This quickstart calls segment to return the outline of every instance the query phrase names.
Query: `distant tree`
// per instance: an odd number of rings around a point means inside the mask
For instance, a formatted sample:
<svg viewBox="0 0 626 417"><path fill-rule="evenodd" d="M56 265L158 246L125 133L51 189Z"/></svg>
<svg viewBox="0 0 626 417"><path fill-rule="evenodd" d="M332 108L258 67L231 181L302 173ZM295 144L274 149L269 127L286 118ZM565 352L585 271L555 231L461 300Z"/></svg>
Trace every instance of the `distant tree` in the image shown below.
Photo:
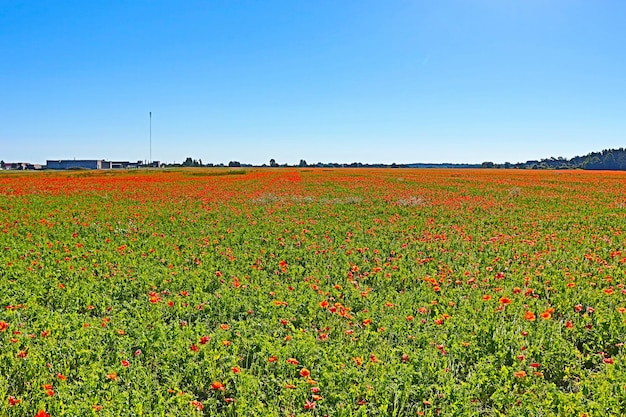
<svg viewBox="0 0 626 417"><path fill-rule="evenodd" d="M616 160L613 152L609 152L604 156L603 165L603 169L608 169L612 170L617 169L617 162Z"/></svg>
<svg viewBox="0 0 626 417"><path fill-rule="evenodd" d="M182 166L188 167L193 166L194 161L193 160L191 157L187 157L185 161L182 164Z"/></svg>
<svg viewBox="0 0 626 417"><path fill-rule="evenodd" d="M237 161L230 161L228 165L230 167L241 167L241 163Z"/></svg>
<svg viewBox="0 0 626 417"><path fill-rule="evenodd" d="M199 165L198 166L202 167L203 166L202 159L199 159L198 163Z"/></svg>
<svg viewBox="0 0 626 417"><path fill-rule="evenodd" d="M600 158L597 153L596 155L592 156L590 156L583 162L582 167L584 169L589 169L593 170L597 169L601 169L602 163L602 162Z"/></svg>
<svg viewBox="0 0 626 417"><path fill-rule="evenodd" d="M615 159L616 159L617 169L624 170L626 170L626 151L625 153L623 149L619 150L618 149Z"/></svg>
<svg viewBox="0 0 626 417"><path fill-rule="evenodd" d="M5 160L0 160L0 168L4 169L6 166L5 162L3 161Z"/></svg>
<svg viewBox="0 0 626 417"><path fill-rule="evenodd" d="M306 161L302 159L301 158L299 165L299 167L307 167L308 165Z"/></svg>
<svg viewBox="0 0 626 417"><path fill-rule="evenodd" d="M483 162L481 165L482 168L494 168L495 164L493 162L489 162Z"/></svg>
<svg viewBox="0 0 626 417"><path fill-rule="evenodd" d="M275 159L271 158L273 159L270 159L270 166L273 167L277 167L279 166L278 163L276 163Z"/></svg>

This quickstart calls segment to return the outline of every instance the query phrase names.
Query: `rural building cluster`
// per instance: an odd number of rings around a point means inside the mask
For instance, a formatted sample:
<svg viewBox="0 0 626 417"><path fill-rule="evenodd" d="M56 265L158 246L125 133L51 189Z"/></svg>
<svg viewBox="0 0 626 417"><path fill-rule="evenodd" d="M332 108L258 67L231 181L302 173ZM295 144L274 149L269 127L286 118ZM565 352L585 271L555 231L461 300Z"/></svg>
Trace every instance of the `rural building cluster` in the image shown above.
<svg viewBox="0 0 626 417"><path fill-rule="evenodd" d="M114 169L129 169L149 167L160 167L160 161L154 161L150 163L146 163L143 161L132 162L126 161L108 161L103 159L91 160L86 159L80 160L73 159L71 160L47 160L45 165L22 162L7 162L3 164L2 168L8 170L40 170L45 169L60 170L83 169L99 170Z"/></svg>

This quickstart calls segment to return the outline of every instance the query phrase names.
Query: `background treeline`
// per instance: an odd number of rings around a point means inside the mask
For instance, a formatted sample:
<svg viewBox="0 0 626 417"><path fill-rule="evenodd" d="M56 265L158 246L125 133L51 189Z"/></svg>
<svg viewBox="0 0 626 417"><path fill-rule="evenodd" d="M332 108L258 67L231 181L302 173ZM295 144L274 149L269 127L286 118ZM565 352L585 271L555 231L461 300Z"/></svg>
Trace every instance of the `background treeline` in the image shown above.
<svg viewBox="0 0 626 417"><path fill-rule="evenodd" d="M491 162L484 162L481 166L487 168L507 168L530 169L575 169L598 170L626 170L626 151L623 147L618 149L606 149L600 152L593 152L583 156L576 156L570 159L561 157L555 158L554 157L545 159L513 164L506 162L503 164L495 164Z"/></svg>

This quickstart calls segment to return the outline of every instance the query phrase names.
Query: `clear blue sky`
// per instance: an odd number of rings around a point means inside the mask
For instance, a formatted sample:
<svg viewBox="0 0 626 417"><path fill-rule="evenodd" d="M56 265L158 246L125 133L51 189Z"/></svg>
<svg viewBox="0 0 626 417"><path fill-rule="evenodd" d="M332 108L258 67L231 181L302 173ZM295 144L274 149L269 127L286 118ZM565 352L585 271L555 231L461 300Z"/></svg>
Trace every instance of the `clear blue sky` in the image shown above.
<svg viewBox="0 0 626 417"><path fill-rule="evenodd" d="M570 157L609 148L626 146L626 2L619 0L320 0L310 1L288 0L131 0L47 0L0 1L0 160L42 162L48 159L75 159L149 160L149 115L152 111L152 159L177 163L189 156L206 162L227 163L232 160L260 164L274 158L278 163L319 162L517 162L554 156Z"/></svg>

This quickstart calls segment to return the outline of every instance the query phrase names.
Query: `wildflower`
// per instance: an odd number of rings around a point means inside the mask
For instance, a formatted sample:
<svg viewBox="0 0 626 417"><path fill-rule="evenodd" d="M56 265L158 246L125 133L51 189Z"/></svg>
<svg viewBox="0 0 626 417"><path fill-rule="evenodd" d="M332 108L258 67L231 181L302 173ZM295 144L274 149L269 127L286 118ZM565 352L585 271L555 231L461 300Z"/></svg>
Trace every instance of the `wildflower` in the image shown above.
<svg viewBox="0 0 626 417"><path fill-rule="evenodd" d="M277 361L277 357L276 356L272 356L268 358L268 362L273 363Z"/></svg>
<svg viewBox="0 0 626 417"><path fill-rule="evenodd" d="M43 384L42 387L48 396L53 396L54 394L52 387L53 389L52 384Z"/></svg>
<svg viewBox="0 0 626 417"><path fill-rule="evenodd" d="M117 381L118 378L116 372L112 372L108 374L107 373L106 377L111 380L116 381Z"/></svg>
<svg viewBox="0 0 626 417"><path fill-rule="evenodd" d="M241 371L240 367L236 366L235 367L231 367L231 371L234 373L239 374Z"/></svg>
<svg viewBox="0 0 626 417"><path fill-rule="evenodd" d="M502 297L499 299L499 303L503 305L510 304L511 302L511 300L507 297Z"/></svg>
<svg viewBox="0 0 626 417"><path fill-rule="evenodd" d="M214 390L218 390L225 391L225 387L223 383L218 381L215 381L211 383L211 389Z"/></svg>
<svg viewBox="0 0 626 417"><path fill-rule="evenodd" d="M13 407L21 402L21 400L16 398L12 396L9 396L8 398L9 406Z"/></svg>
<svg viewBox="0 0 626 417"><path fill-rule="evenodd" d="M534 321L536 318L535 314L531 311L526 311L524 317L527 321Z"/></svg>
<svg viewBox="0 0 626 417"><path fill-rule="evenodd" d="M514 376L521 379L527 376L527 373L525 371L521 370L519 371L514 373Z"/></svg>
<svg viewBox="0 0 626 417"><path fill-rule="evenodd" d="M314 409L316 405L316 403L315 401L311 401L307 399L305 403L304 408L306 410Z"/></svg>
<svg viewBox="0 0 626 417"><path fill-rule="evenodd" d="M210 340L210 336L202 336L199 341L200 344L205 344L209 342Z"/></svg>
<svg viewBox="0 0 626 417"><path fill-rule="evenodd" d="M121 360L121 365L125 367L129 367L130 366L130 362L126 360Z"/></svg>
<svg viewBox="0 0 626 417"><path fill-rule="evenodd" d="M50 417L50 414L49 414L43 410L40 409L35 415L34 417Z"/></svg>
<svg viewBox="0 0 626 417"><path fill-rule="evenodd" d="M610 358L603 358L603 363L608 364L612 364L610 365L614 364L614 360L613 359L609 357Z"/></svg>
<svg viewBox="0 0 626 417"><path fill-rule="evenodd" d="M193 399L190 403L191 406L195 408L196 408L197 411L202 411L203 407L203 405L200 401L194 400Z"/></svg>
<svg viewBox="0 0 626 417"><path fill-rule="evenodd" d="M67 380L67 377L64 375L60 373L56 373L58 374L56 375L58 379L63 381Z"/></svg>
<svg viewBox="0 0 626 417"><path fill-rule="evenodd" d="M293 365L297 365L299 364L299 360L298 362L295 358L288 358L286 362Z"/></svg>
<svg viewBox="0 0 626 417"><path fill-rule="evenodd" d="M308 377L310 375L310 371L306 368L302 368L299 373L301 377Z"/></svg>

